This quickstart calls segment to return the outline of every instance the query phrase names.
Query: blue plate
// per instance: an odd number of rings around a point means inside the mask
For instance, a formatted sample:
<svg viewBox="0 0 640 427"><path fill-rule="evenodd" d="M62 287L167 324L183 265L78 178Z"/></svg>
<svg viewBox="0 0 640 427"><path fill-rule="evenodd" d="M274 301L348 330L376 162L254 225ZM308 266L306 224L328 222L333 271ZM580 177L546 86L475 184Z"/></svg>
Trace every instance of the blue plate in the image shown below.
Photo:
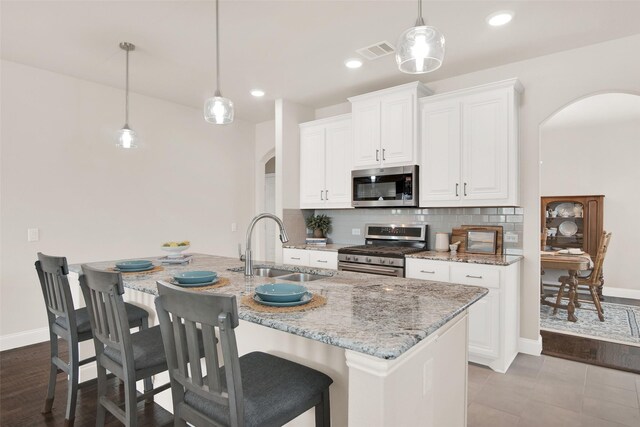
<svg viewBox="0 0 640 427"><path fill-rule="evenodd" d="M299 301L285 302L279 302L265 301L261 299L258 295L254 294L253 298L257 303L268 306L281 307L289 307L303 305L308 303L312 300L313 296L311 292L306 292Z"/></svg>
<svg viewBox="0 0 640 427"><path fill-rule="evenodd" d="M271 284L265 284L257 286L254 293L259 296L262 301L276 302L283 303L300 301L307 291L308 291L306 287L299 285L287 283L275 283Z"/></svg>
<svg viewBox="0 0 640 427"><path fill-rule="evenodd" d="M209 282L203 283L183 284L180 283L174 280L171 281L171 283L177 286L184 287L184 288L197 287L201 287L214 285L216 283L220 280L219 278L215 278L214 280Z"/></svg>
<svg viewBox="0 0 640 427"><path fill-rule="evenodd" d="M148 266L135 268L117 268L116 266L116 270L117 270L124 273L131 272L141 272L151 270L156 267L153 264Z"/></svg>
<svg viewBox="0 0 640 427"><path fill-rule="evenodd" d="M144 268L148 267L152 265L152 261L146 260L131 260L127 261L124 261L118 262L114 265L118 268L122 270L128 269L126 270L133 269Z"/></svg>
<svg viewBox="0 0 640 427"><path fill-rule="evenodd" d="M217 273L212 271L184 271L186 272L179 273L173 276L176 281L180 284L200 284L211 282L217 278Z"/></svg>

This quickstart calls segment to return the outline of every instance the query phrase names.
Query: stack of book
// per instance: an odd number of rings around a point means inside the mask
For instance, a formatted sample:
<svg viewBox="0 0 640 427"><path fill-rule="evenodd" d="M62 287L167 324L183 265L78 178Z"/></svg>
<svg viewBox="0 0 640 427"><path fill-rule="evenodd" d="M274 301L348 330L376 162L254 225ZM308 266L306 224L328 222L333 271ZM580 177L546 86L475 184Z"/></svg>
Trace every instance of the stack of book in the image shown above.
<svg viewBox="0 0 640 427"><path fill-rule="evenodd" d="M306 245L321 246L326 246L327 244L327 238L321 238L307 237L305 241Z"/></svg>

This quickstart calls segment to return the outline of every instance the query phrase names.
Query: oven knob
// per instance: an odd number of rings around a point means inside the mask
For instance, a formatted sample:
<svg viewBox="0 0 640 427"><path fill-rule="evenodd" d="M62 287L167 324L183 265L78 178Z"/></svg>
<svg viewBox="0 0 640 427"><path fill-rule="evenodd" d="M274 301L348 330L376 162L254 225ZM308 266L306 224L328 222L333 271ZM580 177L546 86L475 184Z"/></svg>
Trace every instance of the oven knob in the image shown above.
<svg viewBox="0 0 640 427"><path fill-rule="evenodd" d="M367 263L371 263L372 259L371 261L371 258L367 257L366 260Z"/></svg>
<svg viewBox="0 0 640 427"><path fill-rule="evenodd" d="M381 258L379 261L380 264L385 264L386 260L385 262L385 259Z"/></svg>
<svg viewBox="0 0 640 427"><path fill-rule="evenodd" d="M393 260L389 260L388 264L389 262L389 265L393 265L394 263L394 261Z"/></svg>
<svg viewBox="0 0 640 427"><path fill-rule="evenodd" d="M346 260L349 261L351 260L351 257L350 256L346 256Z"/></svg>
<svg viewBox="0 0 640 427"><path fill-rule="evenodd" d="M358 257L354 257L353 260L353 261L357 262L358 261Z"/></svg>

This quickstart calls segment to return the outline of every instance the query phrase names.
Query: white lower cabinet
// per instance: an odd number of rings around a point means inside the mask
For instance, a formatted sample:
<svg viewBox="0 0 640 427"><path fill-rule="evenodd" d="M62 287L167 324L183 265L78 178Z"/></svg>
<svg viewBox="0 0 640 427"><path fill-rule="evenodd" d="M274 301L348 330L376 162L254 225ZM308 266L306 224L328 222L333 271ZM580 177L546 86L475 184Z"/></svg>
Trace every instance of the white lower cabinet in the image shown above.
<svg viewBox="0 0 640 427"><path fill-rule="evenodd" d="M337 252L331 251L313 250L303 249L283 248L283 262L286 264L318 268L332 269L337 270L338 257Z"/></svg>
<svg viewBox="0 0 640 427"><path fill-rule="evenodd" d="M518 262L507 266L498 266L407 258L406 263L406 277L417 279L479 286L489 288L489 293L469 308L469 361L488 366L494 370L504 374L518 353L517 345L519 334L519 308L520 266Z"/></svg>

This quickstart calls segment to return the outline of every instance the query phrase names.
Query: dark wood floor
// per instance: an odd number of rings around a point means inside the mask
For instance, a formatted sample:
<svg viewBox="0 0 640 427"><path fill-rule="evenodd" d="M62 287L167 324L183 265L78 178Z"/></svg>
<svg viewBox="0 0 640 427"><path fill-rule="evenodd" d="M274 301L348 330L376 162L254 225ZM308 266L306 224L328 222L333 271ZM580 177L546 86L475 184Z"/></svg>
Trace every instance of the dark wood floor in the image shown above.
<svg viewBox="0 0 640 427"><path fill-rule="evenodd" d="M0 427L47 426L64 426L67 385L65 374L59 374L52 413L45 415L40 413L46 396L48 373L49 343L45 342L0 353ZM79 389L77 405L75 427L95 426L96 400L96 385L94 383ZM173 426L173 415L154 403L146 405L142 401L138 405L138 422L141 427ZM112 387L108 390L115 397L123 398L116 378L110 380ZM123 426L113 416L107 415L107 426ZM67 346L64 341L60 341L61 347ZM66 353L62 356L66 361Z"/></svg>
<svg viewBox="0 0 640 427"><path fill-rule="evenodd" d="M547 331L541 331L543 346L543 354L581 362L589 364L607 367L636 373L640 373L640 347L627 345L577 336ZM632 299L605 297L606 302L611 303L640 306L640 301Z"/></svg>

